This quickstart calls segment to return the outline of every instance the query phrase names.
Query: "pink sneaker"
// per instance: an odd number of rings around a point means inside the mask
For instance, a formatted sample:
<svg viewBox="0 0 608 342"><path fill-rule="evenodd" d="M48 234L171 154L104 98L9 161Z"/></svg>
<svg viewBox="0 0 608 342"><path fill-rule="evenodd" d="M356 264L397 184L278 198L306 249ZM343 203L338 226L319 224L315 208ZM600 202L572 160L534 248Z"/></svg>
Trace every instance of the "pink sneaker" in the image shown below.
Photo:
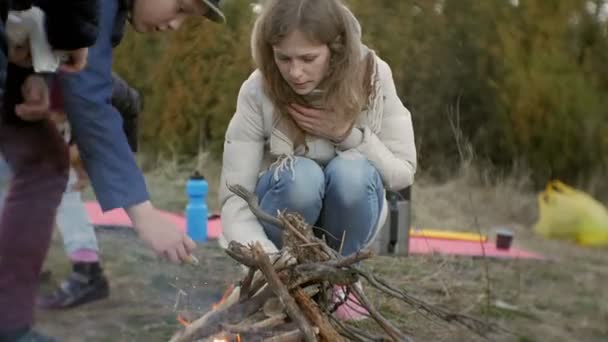
<svg viewBox="0 0 608 342"><path fill-rule="evenodd" d="M334 303L343 302L343 304L339 305L334 314L337 319L344 321L360 321L369 318L369 312L361 305L353 293L349 293L348 297L344 301L345 294L344 289L337 285L334 289ZM358 282L355 286L361 286Z"/></svg>

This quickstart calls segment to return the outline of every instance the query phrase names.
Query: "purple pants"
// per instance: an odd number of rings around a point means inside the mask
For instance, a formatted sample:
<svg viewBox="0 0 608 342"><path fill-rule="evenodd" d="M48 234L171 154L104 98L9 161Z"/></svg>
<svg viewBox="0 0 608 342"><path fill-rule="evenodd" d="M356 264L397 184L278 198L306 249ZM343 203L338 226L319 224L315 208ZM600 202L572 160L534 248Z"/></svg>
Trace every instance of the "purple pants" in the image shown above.
<svg viewBox="0 0 608 342"><path fill-rule="evenodd" d="M33 321L35 302L40 280L39 275L50 244L55 220L55 214L68 180L69 160L66 145L52 121L45 120L34 123L16 125L0 124L0 149L11 169L13 176L8 190L3 212L0 217L0 309L0 331L16 329L31 325Z"/></svg>

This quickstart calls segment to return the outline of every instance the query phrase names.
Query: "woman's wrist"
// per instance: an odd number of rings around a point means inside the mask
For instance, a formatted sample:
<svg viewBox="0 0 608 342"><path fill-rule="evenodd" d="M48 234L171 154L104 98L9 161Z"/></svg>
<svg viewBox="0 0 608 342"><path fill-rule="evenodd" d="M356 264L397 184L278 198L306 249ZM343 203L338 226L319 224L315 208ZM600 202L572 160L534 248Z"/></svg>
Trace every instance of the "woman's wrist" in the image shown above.
<svg viewBox="0 0 608 342"><path fill-rule="evenodd" d="M334 141L334 145L340 150L347 150L356 147L362 143L363 139L363 131L358 128L354 127L339 141Z"/></svg>
<svg viewBox="0 0 608 342"><path fill-rule="evenodd" d="M337 145L339 144L348 138L352 131L352 128L350 128L347 130L341 135L331 140L333 144Z"/></svg>

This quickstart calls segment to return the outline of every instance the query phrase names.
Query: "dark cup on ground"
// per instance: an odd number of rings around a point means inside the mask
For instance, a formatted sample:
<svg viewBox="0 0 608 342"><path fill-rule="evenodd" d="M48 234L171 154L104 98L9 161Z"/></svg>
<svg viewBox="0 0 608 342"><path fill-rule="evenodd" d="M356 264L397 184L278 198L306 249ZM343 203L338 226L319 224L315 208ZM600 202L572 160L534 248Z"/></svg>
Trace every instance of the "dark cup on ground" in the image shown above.
<svg viewBox="0 0 608 342"><path fill-rule="evenodd" d="M510 249L513 239L513 233L509 230L505 229L501 229L496 232L496 247L497 249L506 250Z"/></svg>

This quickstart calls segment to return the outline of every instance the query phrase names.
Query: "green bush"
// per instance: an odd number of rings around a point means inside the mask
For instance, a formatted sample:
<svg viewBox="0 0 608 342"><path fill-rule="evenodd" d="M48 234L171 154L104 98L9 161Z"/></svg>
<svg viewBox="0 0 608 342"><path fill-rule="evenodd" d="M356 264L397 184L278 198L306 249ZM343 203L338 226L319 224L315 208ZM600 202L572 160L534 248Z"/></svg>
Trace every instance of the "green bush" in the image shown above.
<svg viewBox="0 0 608 342"><path fill-rule="evenodd" d="M346 0L362 23L364 41L392 66L396 85L404 103L412 111L421 168L456 165L461 159L455 137L471 145L478 158L508 170L515 163L529 165L540 184L556 177L574 181L608 170L608 96L608 29L605 21L598 20L600 11L591 12L588 0L547 1L543 0L519 1L517 8L506 1L449 0L440 1ZM184 30L156 37L142 36L129 32L117 52L115 69L142 91L146 100L141 135L142 144L148 153L166 153L187 156L195 155L201 147L220 155L224 131L234 111L238 89L252 70L249 41L254 15L246 1L227 1L225 10L230 23L225 27L195 20L189 22Z"/></svg>

